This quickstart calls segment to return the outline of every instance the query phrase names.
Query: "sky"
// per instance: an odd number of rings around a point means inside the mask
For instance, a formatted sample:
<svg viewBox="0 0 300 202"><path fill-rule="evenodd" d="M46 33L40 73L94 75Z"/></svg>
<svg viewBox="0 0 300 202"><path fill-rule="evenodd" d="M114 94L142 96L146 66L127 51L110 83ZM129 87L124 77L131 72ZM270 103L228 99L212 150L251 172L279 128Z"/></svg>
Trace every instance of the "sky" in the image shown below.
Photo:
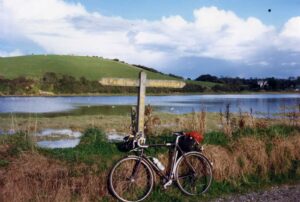
<svg viewBox="0 0 300 202"><path fill-rule="evenodd" d="M154 68L166 73L171 73L186 77L195 78L202 74L211 74L219 76L246 77L274 77L286 78L292 76L300 76L300 0L193 0L33 0L0 0L0 57L8 57L32 54L65 54L99 56L112 59L117 58L132 64L139 64Z"/></svg>

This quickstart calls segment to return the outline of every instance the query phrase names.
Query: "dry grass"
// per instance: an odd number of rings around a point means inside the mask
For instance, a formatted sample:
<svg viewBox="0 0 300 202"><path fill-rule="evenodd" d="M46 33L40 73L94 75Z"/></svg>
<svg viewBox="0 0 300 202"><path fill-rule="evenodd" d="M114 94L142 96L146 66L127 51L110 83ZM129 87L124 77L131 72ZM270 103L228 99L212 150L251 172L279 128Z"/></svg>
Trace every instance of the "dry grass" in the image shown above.
<svg viewBox="0 0 300 202"><path fill-rule="evenodd" d="M7 155L7 153L10 147L8 144L0 144L0 158L5 158Z"/></svg>
<svg viewBox="0 0 300 202"><path fill-rule="evenodd" d="M299 149L300 143L300 139L299 135L295 135L293 136L288 138L288 141L291 142L294 146L294 154L296 159L300 160L300 147Z"/></svg>
<svg viewBox="0 0 300 202"><path fill-rule="evenodd" d="M108 196L106 182L107 172L100 171L97 167L92 165L88 166L84 164L69 165L61 161L52 159L32 151L30 152L23 152L20 156L10 159L10 164L4 169L0 169L0 201L92 201L99 200L101 197ZM300 134L295 134L285 138L278 138L273 140L271 149L267 153L267 140L262 140L255 137L243 137L238 139L227 147L212 145L206 145L204 153L213 164L213 168L214 180L236 182L245 176L254 175L261 177L266 177L271 172L278 174L286 173L291 169L293 160L300 160ZM161 154L157 156L163 164L168 167L170 160L168 154ZM0 155L4 156L10 146L3 144L0 148Z"/></svg>
<svg viewBox="0 0 300 202"><path fill-rule="evenodd" d="M84 165L77 165L73 167L68 166L58 161L47 158L39 154L30 152L25 152L18 158L11 162L5 173L0 178L3 182L3 185L1 189L0 194L3 198L0 201L72 201L75 195L79 201L89 201L99 199L99 197L106 195L107 191L105 186L106 180L106 174L95 175L95 168Z"/></svg>
<svg viewBox="0 0 300 202"><path fill-rule="evenodd" d="M278 138L273 141L273 146L272 150L270 154L270 165L273 170L274 170L275 174L283 174L285 173L292 168L292 160L300 160L300 148L299 150L300 137L298 136L293 136L295 137L283 138Z"/></svg>
<svg viewBox="0 0 300 202"><path fill-rule="evenodd" d="M108 172L99 171L97 167L83 164L70 165L44 156L32 149L30 152L24 152L19 157L9 158L10 164L4 169L0 168L0 201L93 201L98 200L102 197L107 195L106 179ZM281 174L288 173L293 165L292 160L300 160L300 134L292 134L287 137L278 137L270 142L269 138L257 138L260 136L242 137L235 139L231 139L229 145L224 146L206 145L204 153L213 164L213 168L214 180L236 182L246 176L253 175L265 178L271 172L275 174ZM195 130L201 133L212 129L211 125L218 126L217 122L219 118L221 128L229 138L234 130L246 127L255 128L267 128L272 122L268 120L254 118L251 113L241 113L237 116L230 113L228 108L226 112L218 114L207 113L203 110L199 113L195 113L183 115L156 114L154 117L151 111L147 111L146 125L151 133L157 135L163 133L165 129L174 131L189 130ZM75 128L79 129L92 126L120 131L129 130L130 120L123 116L111 116L107 117L97 116L88 116L86 121L84 116L79 117L62 117L50 119L46 118L42 118L16 119L16 117L11 118L10 126L19 129L24 127L27 134L40 128L61 128L61 124L64 123L64 127ZM160 154L158 157L168 170L170 159L170 154ZM3 143L0 147L0 158L8 159L6 156L9 146ZM24 124L20 124L23 120Z"/></svg>
<svg viewBox="0 0 300 202"><path fill-rule="evenodd" d="M206 132L207 128L207 114L205 110L203 109L202 108L201 112L194 112L190 114L183 116L177 117L175 120L175 124L177 127L179 132L180 131L196 131L200 133L200 134L204 134Z"/></svg>
<svg viewBox="0 0 300 202"><path fill-rule="evenodd" d="M299 147L300 143L300 135L296 135L286 138L277 139L272 142L272 148L269 156L267 152L266 142L265 142L254 137L242 137L231 145L230 149L219 146L209 145L206 146L204 152L207 157L213 162L215 180L219 181L226 180L230 180L242 177L246 175L254 174L263 177L268 177L269 172L273 170L277 174L287 173L292 167L292 160L300 160L300 151Z"/></svg>
<svg viewBox="0 0 300 202"><path fill-rule="evenodd" d="M24 131L32 133L47 128L60 129L65 128L69 128L76 131L83 131L87 128L95 127L100 128L108 132L116 131L123 133L130 133L130 123L131 125L130 116L124 115L125 116L116 115L90 115L74 116L48 117L23 117L13 115L12 117L8 117L0 116L0 128L5 131L12 129L15 131ZM193 114L173 114L161 113L153 112L150 123L148 122L150 125L151 135L159 135L163 134L166 130L179 131L187 130L188 131L192 130L190 125L197 125L200 123L196 120L193 124ZM218 129L218 118L216 113L209 113L203 112L202 115L206 114L205 115L205 120L203 117L202 126L202 130L211 131ZM201 117L201 113L195 115Z"/></svg>
<svg viewBox="0 0 300 202"><path fill-rule="evenodd" d="M239 172L243 175L256 173L261 176L265 176L267 174L269 165L267 152L266 151L266 146L264 142L263 141L253 137L243 137L238 140L238 141L234 143L233 147L233 151L235 158L238 162L240 169L239 167Z"/></svg>
<svg viewBox="0 0 300 202"><path fill-rule="evenodd" d="M239 166L235 163L235 159L231 152L227 149L221 146L207 145L205 148L204 153L213 164L213 175L215 180L220 181L225 180L229 180L233 179L237 177L239 172Z"/></svg>
<svg viewBox="0 0 300 202"><path fill-rule="evenodd" d="M39 131L46 128L59 128L57 129L65 128L69 128L73 129L77 131L83 131L87 128L95 127L104 129L107 131L111 131L115 130L121 132L128 132L129 134L130 128L130 117L126 116L112 115L103 116L105 115L84 115L82 116L67 116L48 118L50 117L39 117L35 118L25 117L19 117L13 116L13 120L11 117L0 117L0 129L7 131L11 129L18 131L24 131L34 133L35 131Z"/></svg>

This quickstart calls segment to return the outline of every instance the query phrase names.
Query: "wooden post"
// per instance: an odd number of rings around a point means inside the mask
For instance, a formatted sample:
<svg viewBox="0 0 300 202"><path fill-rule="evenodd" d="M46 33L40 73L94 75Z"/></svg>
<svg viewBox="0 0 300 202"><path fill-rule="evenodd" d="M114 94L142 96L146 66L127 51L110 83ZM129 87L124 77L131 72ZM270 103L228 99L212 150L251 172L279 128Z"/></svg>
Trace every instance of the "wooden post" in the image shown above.
<svg viewBox="0 0 300 202"><path fill-rule="evenodd" d="M145 107L145 103L146 85L146 79L147 81L146 73L142 71L139 76L140 77L139 82L139 86L138 103L138 112L137 117L138 121L137 122L138 126L137 127L138 131L137 132L143 136L144 136L144 121Z"/></svg>
<svg viewBox="0 0 300 202"><path fill-rule="evenodd" d="M99 81L102 85L115 86L137 86L139 87L139 91L137 103L138 103L137 110L137 118L136 122L134 126L133 125L131 126L136 128L135 129L136 134L132 134L135 135L141 135L141 137L144 137L144 126L145 118L144 120L145 106L145 102L146 86L149 87L161 88L165 87L170 88L183 88L185 85L185 83L181 81L173 80L147 80L147 77L145 72L141 71L139 76L139 80L126 79L122 78L103 78Z"/></svg>

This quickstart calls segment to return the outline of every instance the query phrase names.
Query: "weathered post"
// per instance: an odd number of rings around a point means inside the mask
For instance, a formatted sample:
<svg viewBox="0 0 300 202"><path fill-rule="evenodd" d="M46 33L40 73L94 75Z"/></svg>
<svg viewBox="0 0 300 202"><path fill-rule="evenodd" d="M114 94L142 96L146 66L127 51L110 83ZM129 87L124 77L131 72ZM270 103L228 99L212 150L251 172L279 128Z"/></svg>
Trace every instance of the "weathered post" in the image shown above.
<svg viewBox="0 0 300 202"><path fill-rule="evenodd" d="M137 107L136 126L134 126L136 130L136 134L132 134L134 135L138 135L137 134L144 138L144 121L145 107L145 103L146 87L150 87L163 88L163 87L170 88L182 88L185 86L185 82L174 80L147 80L147 77L145 72L141 71L139 76L139 80L135 80L122 78L103 78L98 82L102 84L102 85L113 86L138 86L139 88L138 99L137 101L138 105Z"/></svg>
<svg viewBox="0 0 300 202"><path fill-rule="evenodd" d="M137 127L138 133L143 135L144 133L144 121L145 107L145 103L146 85L146 73L142 71L139 76L140 77L139 82L139 86L138 103L138 112L137 117L138 121L137 122L138 126Z"/></svg>

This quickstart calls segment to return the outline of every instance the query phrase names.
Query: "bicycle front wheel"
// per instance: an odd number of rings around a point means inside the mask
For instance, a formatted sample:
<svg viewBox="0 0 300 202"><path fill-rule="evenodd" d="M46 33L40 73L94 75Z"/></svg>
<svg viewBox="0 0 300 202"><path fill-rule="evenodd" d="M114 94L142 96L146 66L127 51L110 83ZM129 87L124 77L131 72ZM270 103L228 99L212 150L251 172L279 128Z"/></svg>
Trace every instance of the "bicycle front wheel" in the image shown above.
<svg viewBox="0 0 300 202"><path fill-rule="evenodd" d="M197 152L189 152L180 157L177 164L175 176L179 187L185 194L190 195L199 195L205 193L209 188L211 184L212 180L212 168L210 162L201 153Z"/></svg>
<svg viewBox="0 0 300 202"><path fill-rule="evenodd" d="M116 163L116 164L111 171L109 179L109 183L112 193L120 200L126 202L136 202L144 200L151 192L153 188L154 181L154 177L153 172L147 163L143 160L138 157L133 156L131 157L127 157L123 159Z"/></svg>

